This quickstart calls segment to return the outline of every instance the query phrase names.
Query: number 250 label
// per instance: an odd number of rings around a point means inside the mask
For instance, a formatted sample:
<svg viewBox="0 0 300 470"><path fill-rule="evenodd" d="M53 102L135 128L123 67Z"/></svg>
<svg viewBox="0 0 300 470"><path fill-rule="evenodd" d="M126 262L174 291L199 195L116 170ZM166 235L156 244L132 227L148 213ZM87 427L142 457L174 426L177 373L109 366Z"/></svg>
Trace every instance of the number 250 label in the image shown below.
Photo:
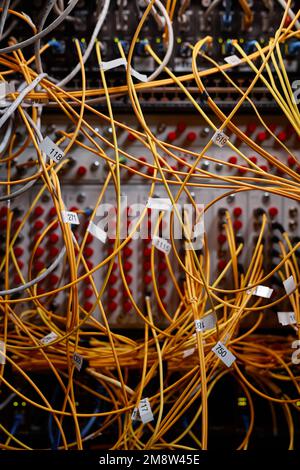
<svg viewBox="0 0 300 470"><path fill-rule="evenodd" d="M221 361L228 367L230 367L236 359L236 358L226 347L223 343L219 341L212 349L212 350Z"/></svg>

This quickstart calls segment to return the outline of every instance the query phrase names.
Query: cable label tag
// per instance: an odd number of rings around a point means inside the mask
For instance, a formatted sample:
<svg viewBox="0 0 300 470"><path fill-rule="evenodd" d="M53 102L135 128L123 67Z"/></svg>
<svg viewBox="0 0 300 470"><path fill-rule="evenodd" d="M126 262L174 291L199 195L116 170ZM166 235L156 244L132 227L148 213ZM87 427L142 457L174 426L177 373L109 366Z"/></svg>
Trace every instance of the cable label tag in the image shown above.
<svg viewBox="0 0 300 470"><path fill-rule="evenodd" d="M225 62L227 62L229 64L233 65L237 65L241 63L241 59L236 55L232 55L224 58Z"/></svg>
<svg viewBox="0 0 300 470"><path fill-rule="evenodd" d="M72 361L76 369L80 372L80 371L82 367L83 362L83 358L80 354L75 352L73 355Z"/></svg>
<svg viewBox="0 0 300 470"><path fill-rule="evenodd" d="M295 314L294 312L277 312L278 319L279 323L283 326L295 324L297 323L296 319Z"/></svg>
<svg viewBox="0 0 300 470"><path fill-rule="evenodd" d="M216 324L216 314L214 313L210 313L212 314L207 315L201 319L197 319L194 321L195 325L195 328L196 332L202 332L214 328Z"/></svg>
<svg viewBox="0 0 300 470"><path fill-rule="evenodd" d="M184 350L183 353L183 358L186 358L194 354L195 350L195 348L189 348L191 349Z"/></svg>
<svg viewBox="0 0 300 470"><path fill-rule="evenodd" d="M47 136L43 140L40 145L40 150L46 153L47 156L53 161L57 163L61 161L64 156L64 152Z"/></svg>
<svg viewBox="0 0 300 470"><path fill-rule="evenodd" d="M141 400L139 404L138 409L141 419L144 425L145 424L149 422L154 420L154 418L149 400L148 398L145 398Z"/></svg>
<svg viewBox="0 0 300 470"><path fill-rule="evenodd" d="M252 289L247 290L247 294L251 294L256 296L266 298L270 298L273 292L273 289L270 288L265 286L259 285L252 290Z"/></svg>
<svg viewBox="0 0 300 470"><path fill-rule="evenodd" d="M41 343L45 345L46 345L54 341L58 338L58 335L54 332L52 332L50 333L41 339L40 342Z"/></svg>
<svg viewBox="0 0 300 470"><path fill-rule="evenodd" d="M105 243L107 239L107 232L106 232L91 221L90 222L88 226L87 231L90 233L103 243Z"/></svg>
<svg viewBox="0 0 300 470"><path fill-rule="evenodd" d="M284 281L283 280L283 285L286 292L286 294L290 295L291 294L296 290L296 285L293 277L291 274L291 276Z"/></svg>
<svg viewBox="0 0 300 470"><path fill-rule="evenodd" d="M172 209L172 203L170 199L168 198L149 198L147 203L147 207L151 209L162 210L167 211L171 211Z"/></svg>
<svg viewBox="0 0 300 470"><path fill-rule="evenodd" d="M220 131L216 131L214 135L212 136L212 140L217 146L222 147L228 142L229 138L224 132Z"/></svg>
<svg viewBox="0 0 300 470"><path fill-rule="evenodd" d="M127 64L128 66L126 59L120 58L116 59L110 61L100 63L100 69L104 71L110 70L118 67L124 65L127 70ZM147 76L140 73L131 67L130 68L130 74L142 82L147 82L148 78Z"/></svg>
<svg viewBox="0 0 300 470"><path fill-rule="evenodd" d="M152 242L153 245L160 251L168 255L170 252L171 248L171 244L164 239L157 236L154 236Z"/></svg>
<svg viewBox="0 0 300 470"><path fill-rule="evenodd" d="M6 363L6 350L5 343L2 341L0 341L0 364L2 364L2 365Z"/></svg>
<svg viewBox="0 0 300 470"><path fill-rule="evenodd" d="M140 421L144 423L142 424L145 424L154 420L154 418L149 400L148 398L145 398L140 401L138 408L134 408L133 412L131 417L132 421Z"/></svg>
<svg viewBox="0 0 300 470"><path fill-rule="evenodd" d="M221 341L217 341L219 342L212 348L212 350L221 361L229 368L233 363L236 359L236 358L227 348Z"/></svg>
<svg viewBox="0 0 300 470"><path fill-rule="evenodd" d="M68 224L73 224L78 225L80 224L79 219L77 213L69 211L63 211L61 212L63 221L64 222Z"/></svg>

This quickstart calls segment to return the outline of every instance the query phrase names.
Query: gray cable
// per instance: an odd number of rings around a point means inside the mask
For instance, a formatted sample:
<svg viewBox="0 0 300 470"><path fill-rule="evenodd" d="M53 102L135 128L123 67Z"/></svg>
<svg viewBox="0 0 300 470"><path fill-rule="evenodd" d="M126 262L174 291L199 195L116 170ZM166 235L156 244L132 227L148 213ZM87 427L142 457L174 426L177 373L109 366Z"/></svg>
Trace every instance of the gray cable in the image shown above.
<svg viewBox="0 0 300 470"><path fill-rule="evenodd" d="M79 0L70 0L68 7L64 11L61 16L57 18L47 27L42 31L24 41L2 49L0 49L0 54L7 53L26 47L34 43L39 39L44 37L52 31L63 22L66 17L75 7Z"/></svg>
<svg viewBox="0 0 300 470"><path fill-rule="evenodd" d="M222 0L214 0L207 9L204 14L204 18L206 19L212 11L221 1Z"/></svg>
<svg viewBox="0 0 300 470"><path fill-rule="evenodd" d="M64 256L66 252L66 248L64 247L63 247L57 258L55 260L45 271L34 279L30 281L15 288L14 288L7 290L0 291L0 296L10 295L21 292L31 287L40 282L48 276L58 265Z"/></svg>
<svg viewBox="0 0 300 470"><path fill-rule="evenodd" d="M14 112L22 102L28 93L34 89L42 79L46 77L47 75L48 74L44 73L39 75L19 94L19 95L11 105L12 106L8 107L3 115L0 120L0 129Z"/></svg>
<svg viewBox="0 0 300 470"><path fill-rule="evenodd" d="M110 4L110 0L105 0L101 14L99 16L95 27L89 43L85 52L83 56L83 63L86 63L91 53L98 35L100 31L108 12ZM57 86L62 87L66 85L82 68L79 62L74 69L62 80L57 83Z"/></svg>
<svg viewBox="0 0 300 470"><path fill-rule="evenodd" d="M12 0L3 0L2 4L2 8L3 8L1 17L0 22L0 41L2 38L3 30L4 28L8 13L9 5L10 7L10 1Z"/></svg>
<svg viewBox="0 0 300 470"><path fill-rule="evenodd" d="M62 2L59 0L57 0L56 4L54 6L54 11L57 15L61 15L64 8L63 2ZM76 17L68 16L66 17L66 21L73 22L80 22L80 19ZM59 4L60 2L60 6Z"/></svg>
<svg viewBox="0 0 300 470"><path fill-rule="evenodd" d="M10 142L11 137L13 132L13 119L11 118L6 129L3 137L2 138L0 145L0 155L2 155L6 150Z"/></svg>
<svg viewBox="0 0 300 470"><path fill-rule="evenodd" d="M7 195L0 196L0 202L5 201L9 201L19 196L24 193L28 190L36 183L37 179L33 179L35 180L30 181L23 186L19 189L14 192ZM39 129L28 113L24 110L24 113L36 134L37 140L40 142L44 139ZM46 154L42 152L42 156L45 162L46 159Z"/></svg>
<svg viewBox="0 0 300 470"><path fill-rule="evenodd" d="M42 31L43 28L47 18L52 10L54 5L55 4L57 0L48 0L46 5L45 6L40 19L37 25L37 30L38 32ZM39 74L43 73L43 69L42 64L41 57L40 53L41 39L38 39L35 43L35 58L36 56L35 62L37 71Z"/></svg>

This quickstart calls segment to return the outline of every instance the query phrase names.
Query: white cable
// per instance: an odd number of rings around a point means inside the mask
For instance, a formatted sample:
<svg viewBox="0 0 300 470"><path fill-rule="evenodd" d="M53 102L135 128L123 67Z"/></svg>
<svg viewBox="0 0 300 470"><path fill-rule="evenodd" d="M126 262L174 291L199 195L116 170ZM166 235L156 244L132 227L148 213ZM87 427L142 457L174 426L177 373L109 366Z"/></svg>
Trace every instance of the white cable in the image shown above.
<svg viewBox="0 0 300 470"><path fill-rule="evenodd" d="M277 0L283 8L285 11L287 7L287 4L285 0ZM296 16L294 12L293 12L291 8L288 9L288 14L291 19L294 19ZM300 31L300 22L298 19L295 23L295 25Z"/></svg>

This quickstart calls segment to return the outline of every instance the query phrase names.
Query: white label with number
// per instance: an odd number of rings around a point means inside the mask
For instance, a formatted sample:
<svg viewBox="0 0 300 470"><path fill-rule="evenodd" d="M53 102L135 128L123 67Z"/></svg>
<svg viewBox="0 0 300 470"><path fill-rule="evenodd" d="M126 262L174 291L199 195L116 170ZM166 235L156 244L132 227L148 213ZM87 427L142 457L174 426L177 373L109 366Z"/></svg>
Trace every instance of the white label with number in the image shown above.
<svg viewBox="0 0 300 470"><path fill-rule="evenodd" d="M164 254L169 254L171 249L171 244L164 239L154 235L152 243L159 251L166 253Z"/></svg>
<svg viewBox="0 0 300 470"><path fill-rule="evenodd" d="M52 332L50 333L41 339L40 342L45 345L46 345L54 341L58 338L58 335L54 332Z"/></svg>
<svg viewBox="0 0 300 470"><path fill-rule="evenodd" d="M295 313L293 312L277 312L278 320L281 325L285 326L298 323L297 322L296 320Z"/></svg>
<svg viewBox="0 0 300 470"><path fill-rule="evenodd" d="M83 358L80 354L75 352L73 356L72 361L77 370L80 371L82 367L83 362Z"/></svg>
<svg viewBox="0 0 300 470"><path fill-rule="evenodd" d="M227 367L231 367L231 366L236 359L236 358L227 348L220 340L212 349L212 350L221 360Z"/></svg>
<svg viewBox="0 0 300 470"><path fill-rule="evenodd" d="M229 64L233 65L237 65L241 63L241 59L236 55L232 55L227 57L223 60Z"/></svg>
<svg viewBox="0 0 300 470"><path fill-rule="evenodd" d="M40 147L41 151L45 152L48 157L55 162L58 163L61 161L64 156L64 152L48 137L45 137L43 141L41 142Z"/></svg>
<svg viewBox="0 0 300 470"><path fill-rule="evenodd" d="M284 288L287 294L289 295L295 291L296 289L296 285L293 277L292 275L284 281L283 282Z"/></svg>
<svg viewBox="0 0 300 470"><path fill-rule="evenodd" d="M220 131L216 131L214 135L212 136L212 140L217 146L222 147L228 142L229 138L224 132Z"/></svg>
<svg viewBox="0 0 300 470"><path fill-rule="evenodd" d="M210 313L212 314L207 315L201 319L199 319L195 320L195 326L196 332L206 331L207 330L212 329L215 327L216 323L216 316L214 313Z"/></svg>
<svg viewBox="0 0 300 470"><path fill-rule="evenodd" d="M68 224L73 224L78 225L80 224L79 219L77 213L69 211L62 211L62 215L63 221L64 222Z"/></svg>
<svg viewBox="0 0 300 470"><path fill-rule="evenodd" d="M145 398L141 400L138 407L139 414L142 422L145 424L154 420L154 418L149 400L147 399L149 398Z"/></svg>
<svg viewBox="0 0 300 470"><path fill-rule="evenodd" d="M2 341L0 341L0 364L2 364L2 365L6 363L6 350L5 343Z"/></svg>
<svg viewBox="0 0 300 470"><path fill-rule="evenodd" d="M170 211L172 210L172 203L170 199L168 198L149 198L147 205L148 208L153 209L159 210Z"/></svg>
<svg viewBox="0 0 300 470"><path fill-rule="evenodd" d="M107 232L106 232L95 224L96 223L90 222L88 227L87 230L90 233L103 243L105 243L107 239Z"/></svg>

